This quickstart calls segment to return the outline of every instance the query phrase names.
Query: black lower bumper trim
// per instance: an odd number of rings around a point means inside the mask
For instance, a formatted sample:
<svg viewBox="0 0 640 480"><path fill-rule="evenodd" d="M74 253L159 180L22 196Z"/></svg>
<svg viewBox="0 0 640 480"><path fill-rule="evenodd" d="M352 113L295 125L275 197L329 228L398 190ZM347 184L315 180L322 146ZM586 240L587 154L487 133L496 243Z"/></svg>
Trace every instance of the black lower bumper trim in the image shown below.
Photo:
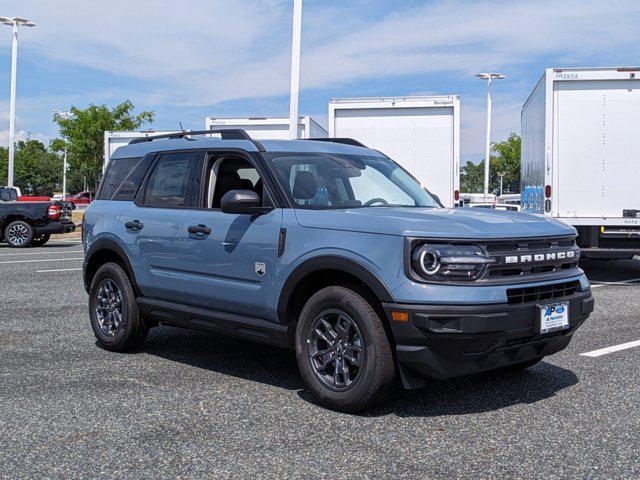
<svg viewBox="0 0 640 480"><path fill-rule="evenodd" d="M76 230L76 226L74 223L51 222L46 224L35 227L36 234L51 234L70 233Z"/></svg>
<svg viewBox="0 0 640 480"><path fill-rule="evenodd" d="M556 353L567 346L576 330L593 311L594 301L589 290L564 298L546 302L541 304L569 303L569 329L545 334L539 334L538 304L509 305L503 304L467 306L439 305L384 304L394 337L403 382L406 388L417 388L425 385L425 378L443 379L482 372L524 362ZM408 321L393 321L391 311L408 313Z"/></svg>

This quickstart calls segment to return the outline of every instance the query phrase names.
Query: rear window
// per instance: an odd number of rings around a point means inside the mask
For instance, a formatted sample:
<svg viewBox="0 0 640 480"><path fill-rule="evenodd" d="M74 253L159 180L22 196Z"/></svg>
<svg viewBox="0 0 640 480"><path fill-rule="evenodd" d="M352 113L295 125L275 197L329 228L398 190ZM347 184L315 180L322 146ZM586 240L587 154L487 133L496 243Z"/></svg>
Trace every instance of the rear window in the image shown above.
<svg viewBox="0 0 640 480"><path fill-rule="evenodd" d="M150 164L153 159L152 155L141 158L138 157L134 158L116 159L111 161L103 179L100 189L96 198L99 200L133 200L136 192Z"/></svg>
<svg viewBox="0 0 640 480"><path fill-rule="evenodd" d="M3 201L7 202L12 201L16 201L17 199L17 193L15 189L9 188L1 188L0 191L0 200Z"/></svg>

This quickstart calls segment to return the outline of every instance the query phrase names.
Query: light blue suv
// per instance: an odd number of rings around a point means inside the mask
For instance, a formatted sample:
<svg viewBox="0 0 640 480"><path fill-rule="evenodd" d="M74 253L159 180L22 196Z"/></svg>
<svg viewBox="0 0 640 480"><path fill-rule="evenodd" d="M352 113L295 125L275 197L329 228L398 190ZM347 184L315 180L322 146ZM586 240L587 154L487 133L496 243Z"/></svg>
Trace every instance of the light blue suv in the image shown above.
<svg viewBox="0 0 640 480"><path fill-rule="evenodd" d="M233 335L251 340L294 348L304 383L324 406L350 412L366 409L383 400L398 381L406 388L424 387L428 379L439 379L496 369L523 369L566 347L573 334L594 309L588 281L578 266L579 254L573 228L553 220L527 214L463 208L447 209L409 174L383 154L346 139L254 142L242 129L183 133L135 140L115 151L102 181L97 198L85 212L83 234L85 252L84 277L92 328L101 347L122 352L141 345L150 328L163 324Z"/></svg>

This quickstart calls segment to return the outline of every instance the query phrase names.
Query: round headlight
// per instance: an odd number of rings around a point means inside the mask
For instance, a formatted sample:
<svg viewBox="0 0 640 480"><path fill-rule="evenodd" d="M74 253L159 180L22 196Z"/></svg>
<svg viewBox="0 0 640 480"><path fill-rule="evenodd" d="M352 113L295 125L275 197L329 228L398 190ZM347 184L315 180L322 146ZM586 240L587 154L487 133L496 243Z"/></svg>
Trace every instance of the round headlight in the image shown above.
<svg viewBox="0 0 640 480"><path fill-rule="evenodd" d="M417 249L414 254L414 266L417 272L429 276L437 274L441 267L440 254L436 249L425 245Z"/></svg>

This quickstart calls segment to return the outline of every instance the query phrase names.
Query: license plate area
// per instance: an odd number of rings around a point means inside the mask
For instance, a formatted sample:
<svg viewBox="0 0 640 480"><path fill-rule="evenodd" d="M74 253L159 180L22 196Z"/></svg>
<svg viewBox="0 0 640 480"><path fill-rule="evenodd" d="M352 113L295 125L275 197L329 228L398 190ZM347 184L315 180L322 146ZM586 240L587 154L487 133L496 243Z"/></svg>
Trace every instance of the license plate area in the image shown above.
<svg viewBox="0 0 640 480"><path fill-rule="evenodd" d="M538 318L539 334L545 334L570 328L569 321L569 303L565 302L546 305L538 305Z"/></svg>

